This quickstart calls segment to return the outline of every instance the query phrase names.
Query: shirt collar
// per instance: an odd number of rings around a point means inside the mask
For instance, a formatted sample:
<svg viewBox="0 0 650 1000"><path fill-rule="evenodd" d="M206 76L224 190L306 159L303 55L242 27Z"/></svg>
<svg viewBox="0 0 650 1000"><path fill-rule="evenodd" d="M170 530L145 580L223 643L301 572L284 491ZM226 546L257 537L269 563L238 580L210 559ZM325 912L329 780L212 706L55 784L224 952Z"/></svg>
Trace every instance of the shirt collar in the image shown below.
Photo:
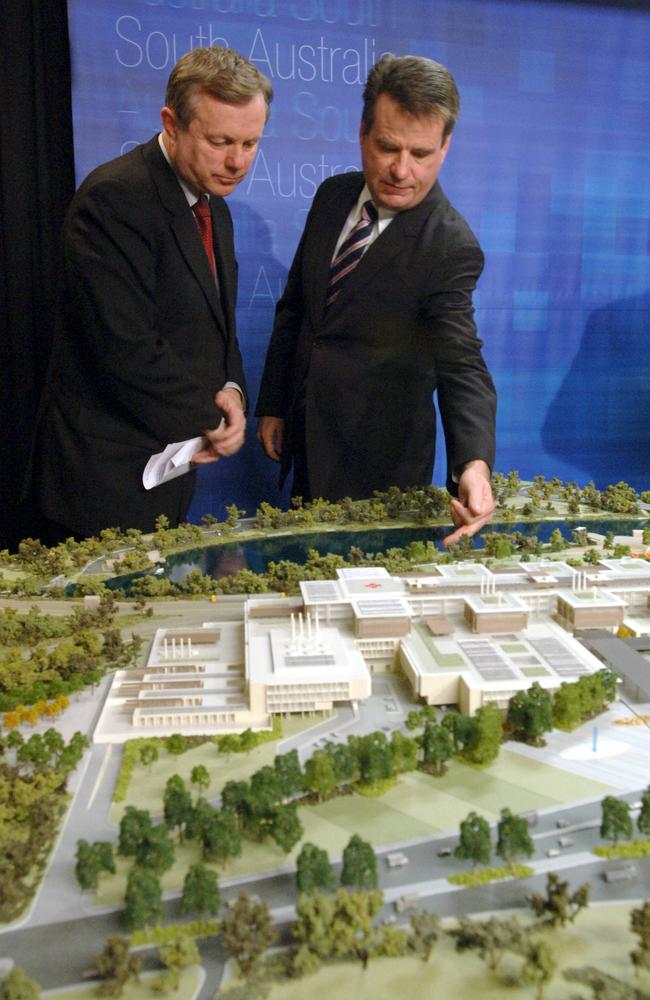
<svg viewBox="0 0 650 1000"><path fill-rule="evenodd" d="M174 173L190 207L194 206L198 200L198 196L192 191L190 189L175 169L168 152L163 139L163 134L161 131L158 136L159 145L164 157Z"/></svg>
<svg viewBox="0 0 650 1000"><path fill-rule="evenodd" d="M386 226L393 220L399 211L383 208L385 207L376 206L378 214L378 231L381 233ZM368 200L373 200L367 184L365 182L355 207L355 216L360 217L363 204Z"/></svg>

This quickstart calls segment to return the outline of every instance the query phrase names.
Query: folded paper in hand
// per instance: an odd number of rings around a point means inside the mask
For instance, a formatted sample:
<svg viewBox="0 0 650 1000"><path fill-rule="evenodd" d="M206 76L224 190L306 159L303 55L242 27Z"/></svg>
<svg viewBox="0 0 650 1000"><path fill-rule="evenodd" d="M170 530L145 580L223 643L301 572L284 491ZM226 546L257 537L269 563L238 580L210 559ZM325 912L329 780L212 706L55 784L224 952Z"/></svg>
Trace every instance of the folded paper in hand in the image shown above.
<svg viewBox="0 0 650 1000"><path fill-rule="evenodd" d="M142 479L144 488L148 490L190 471L191 467L190 458L205 446L204 438L200 436L189 440L170 444L160 453L151 456L144 470Z"/></svg>

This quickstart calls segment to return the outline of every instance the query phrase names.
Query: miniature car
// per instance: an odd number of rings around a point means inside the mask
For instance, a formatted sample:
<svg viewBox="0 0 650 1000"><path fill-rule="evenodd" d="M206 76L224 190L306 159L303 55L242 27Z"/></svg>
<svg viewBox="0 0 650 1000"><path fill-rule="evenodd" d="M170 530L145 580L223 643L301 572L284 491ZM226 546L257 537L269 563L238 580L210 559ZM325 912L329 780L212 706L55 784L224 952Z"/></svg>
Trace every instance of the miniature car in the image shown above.
<svg viewBox="0 0 650 1000"><path fill-rule="evenodd" d="M607 870L602 874L603 880L609 883L613 883L621 881L631 880L635 876L636 872L635 866L630 864L616 868Z"/></svg>
<svg viewBox="0 0 650 1000"><path fill-rule="evenodd" d="M409 864L409 858L402 852L393 852L386 855L386 863L389 868L402 867Z"/></svg>
<svg viewBox="0 0 650 1000"><path fill-rule="evenodd" d="M546 856L550 858L557 857L561 854L558 848L549 848L546 852Z"/></svg>
<svg viewBox="0 0 650 1000"><path fill-rule="evenodd" d="M565 819L557 819L556 824L557 828L563 829L568 827L570 824L569 820Z"/></svg>
<svg viewBox="0 0 650 1000"><path fill-rule="evenodd" d="M558 839L557 843L560 848L567 848L573 846L574 841L571 837L563 836Z"/></svg>
<svg viewBox="0 0 650 1000"><path fill-rule="evenodd" d="M451 855L452 851L450 847L444 847L439 849L437 853L437 857L448 857Z"/></svg>

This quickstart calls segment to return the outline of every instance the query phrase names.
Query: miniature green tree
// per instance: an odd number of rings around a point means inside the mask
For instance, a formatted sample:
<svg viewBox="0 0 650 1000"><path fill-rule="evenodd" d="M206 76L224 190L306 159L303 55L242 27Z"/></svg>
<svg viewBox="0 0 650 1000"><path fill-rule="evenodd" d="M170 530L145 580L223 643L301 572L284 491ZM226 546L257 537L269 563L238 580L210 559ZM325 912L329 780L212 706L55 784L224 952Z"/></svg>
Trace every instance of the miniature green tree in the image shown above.
<svg viewBox="0 0 650 1000"><path fill-rule="evenodd" d="M342 868L340 876L341 885L359 890L371 890L377 888L378 881L376 856L372 846L357 835L353 834L343 852L342 859Z"/></svg>
<svg viewBox="0 0 650 1000"><path fill-rule="evenodd" d="M124 912L125 920L127 927L130 931L141 928L148 924L154 923L160 920L163 914L161 888L159 879L154 872L135 866L129 873L126 890Z"/></svg>
<svg viewBox="0 0 650 1000"><path fill-rule="evenodd" d="M177 828L180 842L183 843L184 829L192 814L192 800L191 795L180 775L174 774L167 780L163 800L164 817L166 825L170 829Z"/></svg>
<svg viewBox="0 0 650 1000"><path fill-rule="evenodd" d="M646 837L650 836L650 786L643 793L641 801L641 808L637 820L637 827L639 832Z"/></svg>
<svg viewBox="0 0 650 1000"><path fill-rule="evenodd" d="M339 888L334 899L334 910L331 926L332 953L334 957L342 958L353 955L359 959L365 969L372 951L375 937L373 922L383 905L383 894L378 890L366 892L347 892Z"/></svg>
<svg viewBox="0 0 650 1000"><path fill-rule="evenodd" d="M417 742L413 739L405 735L396 729L391 736L390 745L394 771L396 774L403 773L414 770L417 765L417 757L418 749Z"/></svg>
<svg viewBox="0 0 650 1000"><path fill-rule="evenodd" d="M76 878L82 890L93 889L97 887L99 881L100 867L99 860L90 843L84 839L80 839L77 843L75 871Z"/></svg>
<svg viewBox="0 0 650 1000"><path fill-rule="evenodd" d="M320 891L333 891L336 883L335 876L326 851L310 842L305 842L302 847L297 858L296 879L297 888L300 893L314 894Z"/></svg>
<svg viewBox="0 0 650 1000"><path fill-rule="evenodd" d="M444 774L447 769L446 765L453 753L453 739L448 729L438 723L428 720L425 724L424 731L421 738L422 764L422 769L439 776Z"/></svg>
<svg viewBox="0 0 650 1000"><path fill-rule="evenodd" d="M162 824L151 828L145 833L136 850L135 857L137 864L157 874L161 875L173 866L175 855L174 843L169 839L167 827Z"/></svg>
<svg viewBox="0 0 650 1000"><path fill-rule="evenodd" d="M551 730L553 725L553 718L551 698L549 692L540 686L538 682L534 682L528 691L519 691L509 701L506 725L512 732L512 737L536 746L544 745L543 733Z"/></svg>
<svg viewBox="0 0 650 1000"><path fill-rule="evenodd" d="M190 780L191 784L198 787L199 795L201 795L209 788L211 781L210 775L206 767L202 764L198 764L193 767L190 774Z"/></svg>
<svg viewBox="0 0 650 1000"><path fill-rule="evenodd" d="M227 954L236 961L243 975L247 978L253 974L266 951L276 939L277 933L273 924L267 902L254 900L243 891L223 918L222 925L223 946Z"/></svg>
<svg viewBox="0 0 650 1000"><path fill-rule="evenodd" d="M632 836L633 826L629 804L613 796L606 796L602 801L602 815L600 831L600 836L604 839L611 839L616 844L620 838L628 839Z"/></svg>
<svg viewBox="0 0 650 1000"><path fill-rule="evenodd" d="M564 730L570 730L579 724L582 718L580 692L574 683L563 682L553 695L553 719L556 726Z"/></svg>
<svg viewBox="0 0 650 1000"><path fill-rule="evenodd" d="M272 838L285 853L289 853L302 837L304 830L297 812L297 806L294 802L279 805L272 810L269 831Z"/></svg>
<svg viewBox="0 0 650 1000"><path fill-rule="evenodd" d="M202 916L206 913L213 917L217 914L220 906L220 895L216 873L201 862L190 866L185 876L180 905L182 913L195 913Z"/></svg>
<svg viewBox="0 0 650 1000"><path fill-rule="evenodd" d="M277 755L274 761L274 769L277 775L282 793L283 798L287 799L300 794L303 789L303 775L297 750L293 750L288 753Z"/></svg>
<svg viewBox="0 0 650 1000"><path fill-rule="evenodd" d="M503 732L500 712L497 706L491 702L480 707L472 720L474 724L468 735L469 737L462 752L464 758L475 764L482 765L488 764L498 756Z"/></svg>
<svg viewBox="0 0 650 1000"><path fill-rule="evenodd" d="M241 836L238 829L236 817L231 813L224 810L219 811L211 809L208 814L207 810L201 826L199 836L202 846L204 859L222 864L230 858L239 856L242 849Z"/></svg>
<svg viewBox="0 0 650 1000"><path fill-rule="evenodd" d="M304 770L304 787L317 796L318 801L322 801L332 794L337 785L337 781L332 757L324 750L317 750L306 762Z"/></svg>
<svg viewBox="0 0 650 1000"><path fill-rule="evenodd" d="M534 852L534 847L529 833L527 820L523 817L512 814L511 809L505 808L501 810L501 818L497 827L497 839L496 854L508 865L513 865L518 857L530 857Z"/></svg>
<svg viewBox="0 0 650 1000"><path fill-rule="evenodd" d="M393 770L393 765L391 749L385 733L381 731L376 731L361 737L356 738L354 745L356 750L360 775L360 781L364 784L373 784L391 777Z"/></svg>
<svg viewBox="0 0 650 1000"><path fill-rule="evenodd" d="M474 870L478 864L488 865L491 855L491 837L489 824L485 818L473 811L460 823L460 833L459 842L454 851L454 856L460 860L471 860Z"/></svg>
<svg viewBox="0 0 650 1000"><path fill-rule="evenodd" d="M153 825L149 812L145 810L140 810L133 806L127 806L120 822L118 845L118 853L124 856L131 856L135 854L140 843L151 830Z"/></svg>

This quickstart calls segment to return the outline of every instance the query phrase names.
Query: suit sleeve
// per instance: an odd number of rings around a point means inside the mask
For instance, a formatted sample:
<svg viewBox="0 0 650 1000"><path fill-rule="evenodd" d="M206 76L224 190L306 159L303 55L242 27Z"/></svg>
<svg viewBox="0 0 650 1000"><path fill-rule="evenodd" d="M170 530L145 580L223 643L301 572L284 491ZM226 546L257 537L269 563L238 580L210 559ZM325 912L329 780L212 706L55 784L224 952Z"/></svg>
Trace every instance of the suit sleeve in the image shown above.
<svg viewBox="0 0 650 1000"><path fill-rule="evenodd" d="M435 290L426 299L424 306L425 320L432 328L439 408L445 435L447 458L447 487L452 494L457 492L455 480L463 464L473 459L483 459L492 469L495 456L496 391L481 352L482 343L477 334L471 297L483 267L483 255L477 244L457 247L445 257L435 276Z"/></svg>
<svg viewBox="0 0 650 1000"><path fill-rule="evenodd" d="M64 230L64 254L69 335L81 341L77 348L85 352L102 376L102 391L120 417L162 442L180 441L217 426L221 415L213 401L213 394L219 387L210 388L192 374L163 332L155 290L160 249L160 235L147 212L147 206L124 184L105 182L86 190L73 205Z"/></svg>

